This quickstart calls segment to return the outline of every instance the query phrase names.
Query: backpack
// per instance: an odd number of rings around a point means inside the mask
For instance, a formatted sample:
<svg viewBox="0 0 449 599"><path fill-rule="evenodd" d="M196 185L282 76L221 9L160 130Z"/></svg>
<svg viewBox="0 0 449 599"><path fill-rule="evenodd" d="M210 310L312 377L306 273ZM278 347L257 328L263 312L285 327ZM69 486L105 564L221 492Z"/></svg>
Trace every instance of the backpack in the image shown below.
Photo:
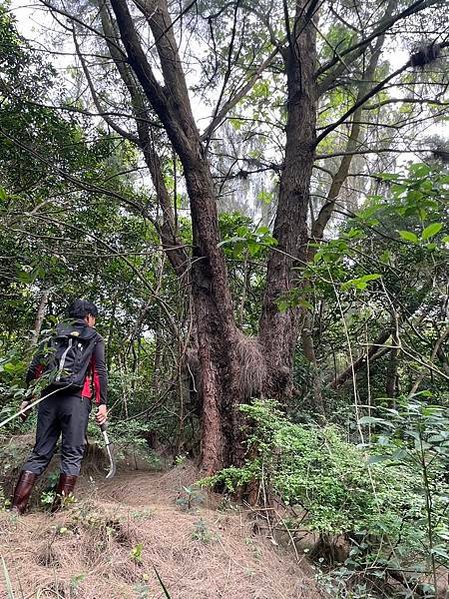
<svg viewBox="0 0 449 599"><path fill-rule="evenodd" d="M99 339L99 335L83 321L77 321L72 324L61 324L57 326L56 335L52 337L48 345L48 353L43 373L49 375L49 384L53 387L76 389L82 389L95 347Z"/></svg>

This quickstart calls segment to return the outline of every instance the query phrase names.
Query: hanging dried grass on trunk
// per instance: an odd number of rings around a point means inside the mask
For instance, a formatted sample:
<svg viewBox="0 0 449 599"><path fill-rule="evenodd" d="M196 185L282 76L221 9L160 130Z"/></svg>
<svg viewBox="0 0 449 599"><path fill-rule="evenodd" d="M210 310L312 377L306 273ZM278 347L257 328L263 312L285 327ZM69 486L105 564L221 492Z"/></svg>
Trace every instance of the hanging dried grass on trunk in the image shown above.
<svg viewBox="0 0 449 599"><path fill-rule="evenodd" d="M263 349L257 338L253 337L249 337L238 331L235 350L237 354L240 364L239 379L239 384L242 396L248 399L252 397L256 397L260 395L267 377L268 371Z"/></svg>

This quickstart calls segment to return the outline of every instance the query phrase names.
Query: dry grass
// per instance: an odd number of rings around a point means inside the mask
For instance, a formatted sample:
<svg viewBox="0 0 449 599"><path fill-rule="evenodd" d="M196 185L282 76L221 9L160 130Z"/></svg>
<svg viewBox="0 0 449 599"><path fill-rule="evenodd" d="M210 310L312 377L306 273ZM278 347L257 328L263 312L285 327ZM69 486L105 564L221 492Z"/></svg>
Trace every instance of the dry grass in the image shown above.
<svg viewBox="0 0 449 599"><path fill-rule="evenodd" d="M244 397L253 397L258 395L262 390L267 377L267 368L266 359L263 352L263 349L256 337L249 337L238 331L237 336L237 341L235 349L239 358L240 367L239 372L239 387L242 391Z"/></svg>
<svg viewBox="0 0 449 599"><path fill-rule="evenodd" d="M293 556L274 546L262 536L253 534L251 524L245 514L234 510L218 511L216 497L195 495L192 509L183 509L183 486L187 486L198 476L191 464L163 473L124 472L112 481L82 479L78 488L78 502L65 512L53 516L37 511L20 519L8 513L0 514L0 552L5 558L15 592L14 598L126 599L163 598L164 594L157 580L154 568L158 571L173 599L314 599L320 597L306 564L296 564ZM0 599L9 599L3 579L0 572Z"/></svg>

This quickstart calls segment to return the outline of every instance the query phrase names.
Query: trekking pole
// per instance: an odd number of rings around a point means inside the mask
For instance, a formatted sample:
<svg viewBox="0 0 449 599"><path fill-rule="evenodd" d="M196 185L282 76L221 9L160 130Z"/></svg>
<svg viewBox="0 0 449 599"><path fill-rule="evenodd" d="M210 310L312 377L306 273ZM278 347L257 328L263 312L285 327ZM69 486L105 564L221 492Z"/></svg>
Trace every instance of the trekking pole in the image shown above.
<svg viewBox="0 0 449 599"><path fill-rule="evenodd" d="M5 419L4 421L0 422L0 428L2 427L17 417L23 415L41 402L54 394L63 390L69 387L70 385L66 386L68 387L58 388L36 400L30 404L29 404L22 410Z"/></svg>

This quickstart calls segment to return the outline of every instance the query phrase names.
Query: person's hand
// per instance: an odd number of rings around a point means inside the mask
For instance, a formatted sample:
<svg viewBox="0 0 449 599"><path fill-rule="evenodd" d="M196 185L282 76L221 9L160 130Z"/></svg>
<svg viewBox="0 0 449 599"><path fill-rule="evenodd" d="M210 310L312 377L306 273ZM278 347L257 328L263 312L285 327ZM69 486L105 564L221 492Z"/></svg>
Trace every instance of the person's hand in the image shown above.
<svg viewBox="0 0 449 599"><path fill-rule="evenodd" d="M97 424L101 425L105 423L107 419L107 406L103 404L99 406L95 417L96 419Z"/></svg>
<svg viewBox="0 0 449 599"><path fill-rule="evenodd" d="M30 414L30 410L29 410L24 413L20 413L20 417L24 423L26 421ZM26 409L30 402L26 400L22 402L20 408L20 412L22 412Z"/></svg>

